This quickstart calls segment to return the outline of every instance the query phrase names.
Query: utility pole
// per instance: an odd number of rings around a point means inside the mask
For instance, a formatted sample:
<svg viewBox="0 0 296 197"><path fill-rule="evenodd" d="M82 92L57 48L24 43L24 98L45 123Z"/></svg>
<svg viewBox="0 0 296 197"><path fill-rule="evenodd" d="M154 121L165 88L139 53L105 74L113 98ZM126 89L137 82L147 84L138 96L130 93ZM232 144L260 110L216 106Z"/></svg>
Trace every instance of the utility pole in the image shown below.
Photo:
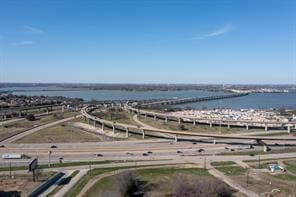
<svg viewBox="0 0 296 197"><path fill-rule="evenodd" d="M91 169L92 171L91 165L91 161L89 161L89 174L91 177Z"/></svg>
<svg viewBox="0 0 296 197"><path fill-rule="evenodd" d="M246 182L248 188L249 182L249 175L250 169L248 169L247 171Z"/></svg>
<svg viewBox="0 0 296 197"><path fill-rule="evenodd" d="M51 157L52 151L50 149L48 152L48 167L52 166L51 165Z"/></svg>

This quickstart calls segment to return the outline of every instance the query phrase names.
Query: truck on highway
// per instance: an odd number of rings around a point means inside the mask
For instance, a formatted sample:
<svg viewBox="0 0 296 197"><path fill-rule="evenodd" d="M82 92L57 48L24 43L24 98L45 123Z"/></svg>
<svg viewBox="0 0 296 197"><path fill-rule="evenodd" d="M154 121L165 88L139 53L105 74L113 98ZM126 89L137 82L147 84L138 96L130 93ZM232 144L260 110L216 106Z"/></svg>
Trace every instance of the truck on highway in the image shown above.
<svg viewBox="0 0 296 197"><path fill-rule="evenodd" d="M24 154L9 153L4 153L6 154L2 154L2 159L29 159L30 157Z"/></svg>

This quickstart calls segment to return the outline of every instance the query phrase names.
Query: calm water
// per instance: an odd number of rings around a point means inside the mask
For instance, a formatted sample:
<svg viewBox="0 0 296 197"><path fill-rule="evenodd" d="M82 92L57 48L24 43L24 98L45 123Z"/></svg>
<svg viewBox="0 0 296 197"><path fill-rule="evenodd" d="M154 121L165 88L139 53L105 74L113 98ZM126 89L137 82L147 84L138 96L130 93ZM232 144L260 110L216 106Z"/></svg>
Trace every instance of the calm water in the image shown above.
<svg viewBox="0 0 296 197"><path fill-rule="evenodd" d="M25 88L24 91L13 92L14 94L21 95L34 95L57 96L62 96L74 98L81 98L88 101L93 99L100 100L124 100L133 99L137 100L144 99L163 99L180 98L197 97L224 94L226 94L222 92L218 92L198 91L193 90L187 91L147 91L143 92L131 91L114 91L104 90L92 91L88 90L72 91L67 90L63 91L40 91L40 89ZM296 93L257 93L255 94L251 94L247 96L227 99L203 102L183 104L176 106L184 108L187 107L191 107L199 109L205 108L209 109L221 107L226 108L242 109L241 108L247 109L254 108L252 109L261 108L279 108L283 107L292 108L296 108ZM7 88L4 90L20 90L20 88Z"/></svg>

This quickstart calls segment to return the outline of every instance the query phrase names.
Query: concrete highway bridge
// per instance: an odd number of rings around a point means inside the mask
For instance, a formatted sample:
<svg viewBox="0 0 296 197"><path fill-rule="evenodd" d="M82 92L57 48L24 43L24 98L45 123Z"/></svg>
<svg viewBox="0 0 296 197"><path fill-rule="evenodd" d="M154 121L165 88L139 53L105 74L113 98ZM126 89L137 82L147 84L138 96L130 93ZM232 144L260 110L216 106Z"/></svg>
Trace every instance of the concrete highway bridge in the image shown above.
<svg viewBox="0 0 296 197"><path fill-rule="evenodd" d="M165 100L148 103L140 104L139 106L143 108L147 108L156 106L169 105L185 104L186 103L200 102L213 100L217 100L231 98L245 96L249 94L247 93L239 93L235 94L219 95L213 96L199 97L187 98L179 99L175 99Z"/></svg>
<svg viewBox="0 0 296 197"><path fill-rule="evenodd" d="M217 139L236 139L251 140L255 140L259 144L263 145L265 152L268 148L267 145L262 140L275 141L296 141L296 137L280 137L258 136L245 136L231 135L211 134L207 134L194 132L178 131L161 129L148 127L141 127L133 125L125 124L121 123L117 123L99 118L92 115L91 112L97 108L95 107L84 107L81 112L90 125L92 121L94 127L100 125L102 130L106 127L111 128L114 134L117 131L122 131L126 133L126 137L129 137L129 133L132 132L141 133L143 140L148 132L152 136L162 137L157 134L167 134L174 137L175 142L177 142L179 137L183 136L192 137L197 137L212 138L215 145ZM171 138L170 136L166 138Z"/></svg>
<svg viewBox="0 0 296 197"><path fill-rule="evenodd" d="M165 123L168 123L168 121L177 121L180 126L182 122L191 123L194 125L201 124L207 124L211 127L214 125L218 125L225 126L229 128L234 127L245 127L247 131L251 127L258 128L262 128L266 131L271 128L276 129L286 129L289 134L292 128L296 129L296 122L280 122L272 121L264 122L260 121L238 120L213 119L199 118L195 118L183 116L175 116L162 113L160 113L144 110L139 109L131 107L127 107L127 110L134 113L138 114L140 116L144 116L146 120L147 117L151 117L155 120L159 119L164 120Z"/></svg>
<svg viewBox="0 0 296 197"><path fill-rule="evenodd" d="M53 105L46 105L30 106L22 107L4 108L0 109L0 114L1 118L0 120L4 120L3 121L7 120L7 117L12 115L17 114L19 118L20 118L27 114L31 111L36 110L40 111L42 110L46 110L46 113L48 113L54 109L60 108L63 112L65 108L65 105L57 104Z"/></svg>

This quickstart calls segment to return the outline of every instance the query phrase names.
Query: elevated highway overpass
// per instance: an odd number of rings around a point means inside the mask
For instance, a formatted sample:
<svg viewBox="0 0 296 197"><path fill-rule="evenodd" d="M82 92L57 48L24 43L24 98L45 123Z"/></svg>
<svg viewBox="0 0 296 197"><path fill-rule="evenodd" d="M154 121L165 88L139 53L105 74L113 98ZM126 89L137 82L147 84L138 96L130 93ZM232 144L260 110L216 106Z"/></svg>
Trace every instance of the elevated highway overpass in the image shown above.
<svg viewBox="0 0 296 197"><path fill-rule="evenodd" d="M159 119L164 120L165 124L169 121L177 121L180 126L182 122L191 123L194 125L199 124L208 124L211 128L214 124L215 125L227 126L229 128L234 126L239 127L245 127L247 131L251 127L262 128L266 131L271 128L282 129L286 129L289 134L292 128L296 128L296 122L288 122L270 121L266 122L262 121L238 120L224 119L213 119L199 118L195 118L184 116L175 116L167 114L149 111L135 108L127 106L127 110L129 111L137 114L140 116L144 116L144 118L151 117L155 120Z"/></svg>
<svg viewBox="0 0 296 197"><path fill-rule="evenodd" d="M216 139L235 139L250 140L254 140L260 144L264 145L264 150L267 150L266 145L260 142L264 141L262 140L273 141L296 141L296 137L282 137L260 136L247 136L231 135L211 134L207 134L194 132L178 131L161 129L142 126L138 126L120 123L116 123L111 121L101 119L90 114L90 112L96 109L95 107L86 107L81 110L82 115L86 118L89 124L92 122L95 128L96 127L98 123L101 127L103 131L105 127L108 127L112 129L114 134L115 134L116 130L126 132L126 137L130 137L129 136L130 131L135 131L141 134L142 134L142 138L144 139L147 133L160 137L158 134L166 134L173 135L174 139L177 143L179 137L183 136L192 137L197 137L212 138L214 144L216 141Z"/></svg>

